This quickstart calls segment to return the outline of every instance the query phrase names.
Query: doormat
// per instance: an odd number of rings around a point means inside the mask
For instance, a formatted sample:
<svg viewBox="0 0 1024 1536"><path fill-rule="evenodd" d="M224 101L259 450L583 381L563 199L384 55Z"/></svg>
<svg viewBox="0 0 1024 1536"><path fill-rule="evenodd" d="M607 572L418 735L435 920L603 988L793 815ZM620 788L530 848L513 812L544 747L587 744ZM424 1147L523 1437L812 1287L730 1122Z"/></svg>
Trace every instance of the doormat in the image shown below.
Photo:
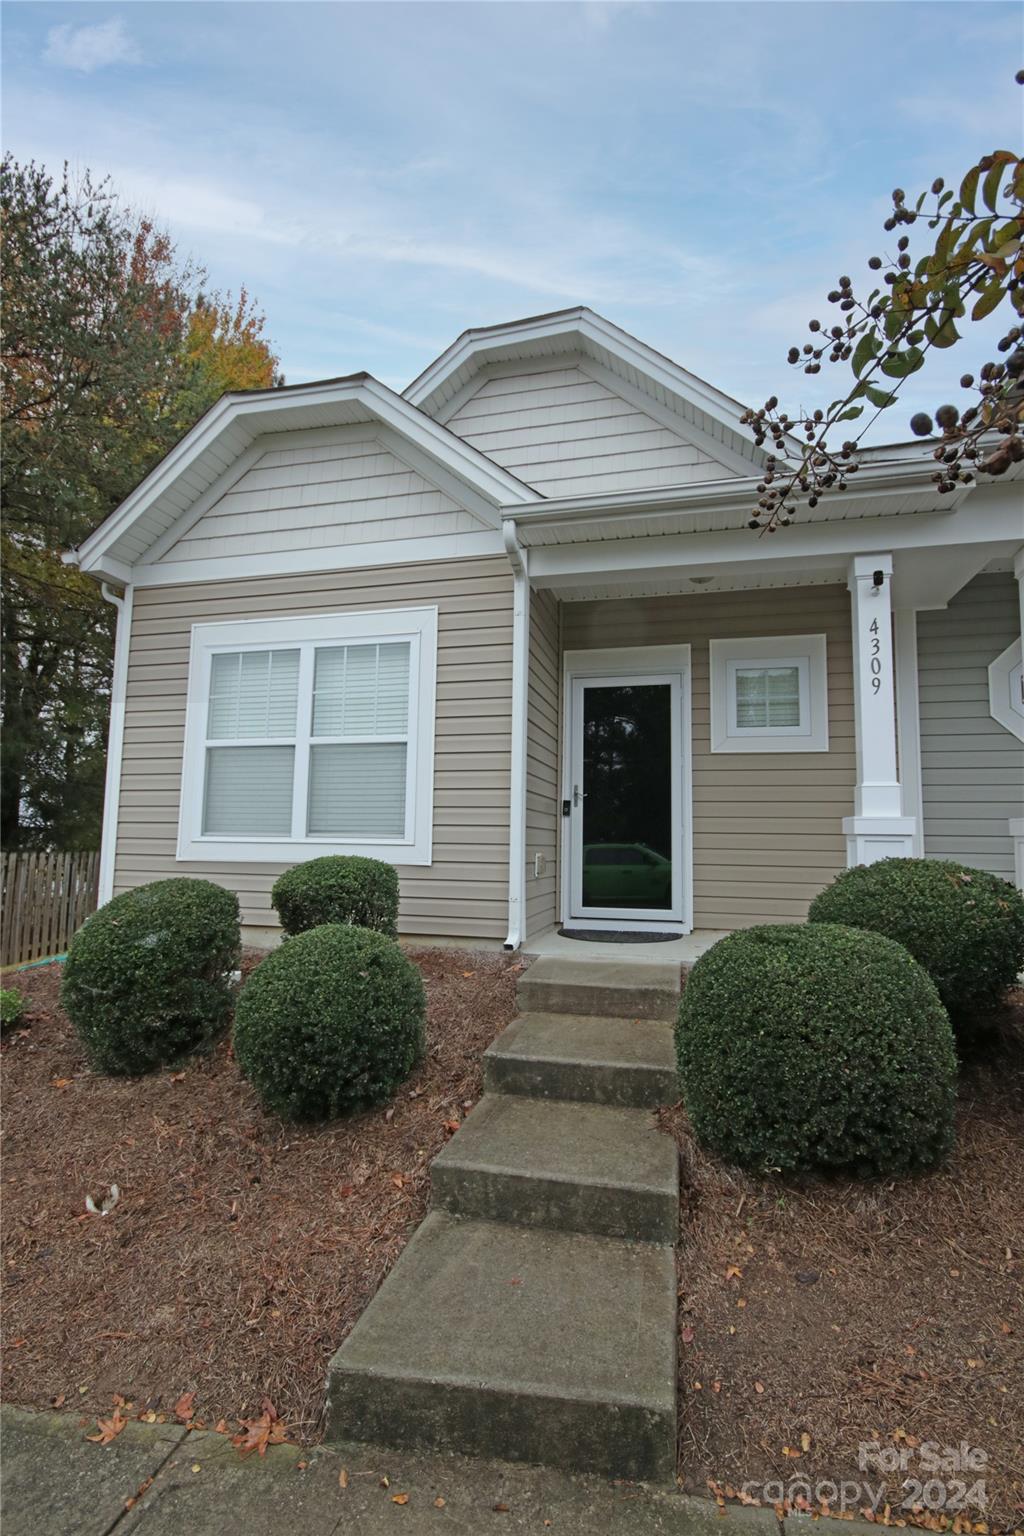
<svg viewBox="0 0 1024 1536"><path fill-rule="evenodd" d="M614 944L670 942L681 937L679 933L651 931L592 930L560 927L558 931L559 935L571 939L582 941Z"/></svg>

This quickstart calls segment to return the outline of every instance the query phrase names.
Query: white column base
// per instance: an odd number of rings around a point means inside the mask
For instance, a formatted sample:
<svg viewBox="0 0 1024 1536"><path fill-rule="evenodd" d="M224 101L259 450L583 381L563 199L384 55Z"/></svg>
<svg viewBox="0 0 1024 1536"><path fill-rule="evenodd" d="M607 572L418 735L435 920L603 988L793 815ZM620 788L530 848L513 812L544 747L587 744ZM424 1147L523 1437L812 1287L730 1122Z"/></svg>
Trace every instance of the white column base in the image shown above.
<svg viewBox="0 0 1024 1536"><path fill-rule="evenodd" d="M1015 865L1015 884L1024 893L1024 818L1011 818L1009 822L1010 835L1014 845Z"/></svg>
<svg viewBox="0 0 1024 1536"><path fill-rule="evenodd" d="M844 818L842 823L847 845L847 866L868 865L883 859L895 857L913 857L917 830L917 818L904 816L875 817L854 816Z"/></svg>

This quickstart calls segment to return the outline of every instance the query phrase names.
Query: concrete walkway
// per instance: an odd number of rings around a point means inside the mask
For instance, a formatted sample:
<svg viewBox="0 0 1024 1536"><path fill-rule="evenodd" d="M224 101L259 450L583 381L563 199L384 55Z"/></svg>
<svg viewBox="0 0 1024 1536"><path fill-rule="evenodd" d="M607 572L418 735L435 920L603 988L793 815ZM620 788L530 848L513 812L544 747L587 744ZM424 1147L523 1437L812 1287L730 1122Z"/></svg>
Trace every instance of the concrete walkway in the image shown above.
<svg viewBox="0 0 1024 1536"><path fill-rule="evenodd" d="M672 1028L680 993L679 966L600 962L537 960L518 982L521 1014L485 1054L485 1095L432 1166L432 1210L329 1365L327 1441L360 1439L435 1452L458 1452L672 1485L676 1467L676 1275L673 1248L678 1228L678 1155L675 1142L656 1127L651 1110L674 1097L675 1069Z"/></svg>
<svg viewBox="0 0 1024 1536"><path fill-rule="evenodd" d="M432 1536L478 1536L482 1532L551 1532L553 1536L757 1536L782 1536L772 1511L737 1508L722 1519L712 1501L543 1469L455 1456L427 1456L364 1445L312 1450L283 1445L242 1461L226 1435L131 1422L107 1448L89 1442L75 1412L34 1414L5 1407L0 1413L2 1440L0 1515L4 1536L247 1536ZM802 1522L791 1536L808 1536L808 1522ZM840 1536L858 1536L847 1523Z"/></svg>

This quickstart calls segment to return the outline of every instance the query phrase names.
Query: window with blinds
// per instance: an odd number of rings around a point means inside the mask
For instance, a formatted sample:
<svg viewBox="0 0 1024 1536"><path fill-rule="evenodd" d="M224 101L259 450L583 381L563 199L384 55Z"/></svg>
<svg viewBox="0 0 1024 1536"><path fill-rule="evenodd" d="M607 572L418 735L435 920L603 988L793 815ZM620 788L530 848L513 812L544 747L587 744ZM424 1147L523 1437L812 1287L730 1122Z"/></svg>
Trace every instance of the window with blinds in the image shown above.
<svg viewBox="0 0 1024 1536"><path fill-rule="evenodd" d="M235 621L193 627L177 856L184 859L292 861L333 852L353 852L403 863L427 864L431 862L437 641L437 608L420 608Z"/></svg>
<svg viewBox="0 0 1024 1536"><path fill-rule="evenodd" d="M735 674L735 697L736 725L741 729L765 729L799 726L801 716L800 693L800 671L797 665L782 667L737 668Z"/></svg>
<svg viewBox="0 0 1024 1536"><path fill-rule="evenodd" d="M823 752L828 750L827 646L825 634L709 640L710 699L710 748L712 752Z"/></svg>
<svg viewBox="0 0 1024 1536"><path fill-rule="evenodd" d="M409 710L410 647L406 641L369 645L358 644L318 648L315 655L307 830L310 835L351 835L402 836L405 830Z"/></svg>

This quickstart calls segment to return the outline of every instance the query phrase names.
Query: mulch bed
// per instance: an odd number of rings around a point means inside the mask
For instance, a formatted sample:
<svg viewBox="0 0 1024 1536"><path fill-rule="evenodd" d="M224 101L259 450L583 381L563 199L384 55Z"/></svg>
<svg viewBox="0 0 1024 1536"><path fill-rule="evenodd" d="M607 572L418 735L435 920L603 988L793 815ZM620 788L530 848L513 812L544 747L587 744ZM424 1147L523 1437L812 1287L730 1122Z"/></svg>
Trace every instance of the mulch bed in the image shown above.
<svg viewBox="0 0 1024 1536"><path fill-rule="evenodd" d="M108 1413L115 1393L144 1410L171 1413L180 1394L196 1391L195 1413L208 1423L256 1416L268 1396L294 1439L316 1439L328 1360L380 1284L428 1207L428 1164L481 1094L481 1053L514 1016L515 985L521 966L500 955L426 949L412 954L425 977L429 1004L427 1058L390 1106L324 1127L292 1127L263 1112L226 1044L178 1069L135 1080L100 1078L89 1071L59 1001L60 966L19 972L15 983L29 1002L28 1016L3 1044L3 1252L5 1400L29 1407L66 1406L93 1415ZM107 1217L85 1214L86 1195L100 1202L116 1183L120 1201ZM261 957L250 951L243 966L248 971Z"/></svg>
<svg viewBox="0 0 1024 1536"><path fill-rule="evenodd" d="M833 1182L753 1178L712 1160L696 1146L680 1106L661 1114L681 1146L684 1188L679 1265L680 1309L680 1466L689 1488L704 1493L710 1480L729 1497L751 1482L789 1485L793 1479L886 1483L897 1520L903 1478L985 1481L988 1511L970 1510L973 1520L1010 1529L1024 1525L1024 994L1016 993L987 1052L964 1072L958 1110L956 1150L947 1168L929 1176L897 1181ZM920 1445L929 1441L955 1448L965 1441L988 1454L982 1472L922 1471ZM867 1440L906 1453L906 1471L859 1470L858 1446Z"/></svg>
<svg viewBox="0 0 1024 1536"><path fill-rule="evenodd" d="M2 1045L5 1398L26 1407L58 1404L96 1417L119 1394L140 1409L171 1415L181 1393L196 1392L195 1412L209 1424L252 1417L268 1396L295 1439L317 1439L327 1359L345 1336L427 1209L428 1164L481 1093L481 1052L513 1016L518 965L501 956L426 949L415 954L429 990L428 1059L390 1107L325 1127L295 1128L263 1113L224 1043L210 1056L141 1080L109 1080L90 1074L58 1001L59 967L22 972L16 982L31 1004L27 1022ZM695 1145L680 1106L660 1113L682 1150L684 1190L680 1250L680 1471L685 1487L730 1498L748 1484L886 1481L893 1499L925 1440L986 1451L985 1480L991 1528L1021 1526L1024 1499L1024 996L1019 995L986 1059L963 1075L955 1155L946 1170L913 1180L856 1182L754 1178L711 1160ZM858 1469L858 1445L865 1440L904 1450L910 1464L903 1475ZM115 1182L122 1196L108 1218L85 1214L85 1196L100 1201Z"/></svg>

